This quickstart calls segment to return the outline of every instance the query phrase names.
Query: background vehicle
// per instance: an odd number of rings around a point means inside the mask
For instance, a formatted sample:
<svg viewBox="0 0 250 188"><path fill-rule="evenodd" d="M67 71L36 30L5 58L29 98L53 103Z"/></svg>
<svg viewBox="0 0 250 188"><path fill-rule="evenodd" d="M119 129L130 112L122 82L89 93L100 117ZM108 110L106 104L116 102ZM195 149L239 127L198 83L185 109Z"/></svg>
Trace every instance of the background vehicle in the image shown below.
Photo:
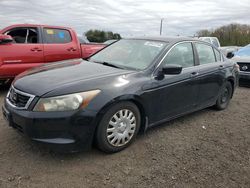
<svg viewBox="0 0 250 188"><path fill-rule="evenodd" d="M223 53L227 58L228 54L233 53L237 51L242 47L239 46L224 46L219 48L222 53Z"/></svg>
<svg viewBox="0 0 250 188"><path fill-rule="evenodd" d="M250 45L248 45L244 47L237 51L232 54L233 55L232 60L236 62L239 66L240 70L239 75L239 80L240 84L246 85L250 85Z"/></svg>
<svg viewBox="0 0 250 188"><path fill-rule="evenodd" d="M242 47L236 46L223 46L223 47L221 46L219 41L217 37L201 37L197 38L203 41L205 41L212 44L218 48L225 56L228 56L228 54L235 52L241 48Z"/></svg>
<svg viewBox="0 0 250 188"><path fill-rule="evenodd" d="M199 37L200 40L208 42L212 44L218 48L222 47L221 46L219 41L217 37Z"/></svg>
<svg viewBox="0 0 250 188"><path fill-rule="evenodd" d="M110 39L112 40L108 40L103 43L104 44L108 45L113 43L117 41L116 39Z"/></svg>
<svg viewBox="0 0 250 188"><path fill-rule="evenodd" d="M29 136L32 140L55 145L65 151L67 146L76 145L82 149L92 145L94 138L100 149L106 152L117 152L131 144L139 130L146 130L147 128L178 117L213 105L220 110L227 108L237 84L237 68L235 63L223 57L220 51L212 45L202 41L185 38L144 38L126 39L120 40L92 56L87 60L90 62L71 61L52 64L27 71L16 78L7 96L3 110L4 115L11 126Z"/></svg>
<svg viewBox="0 0 250 188"><path fill-rule="evenodd" d="M11 40L0 43L0 80L6 80L14 77L18 74L28 69L42 64L47 63L69 59L81 58L85 59L105 46L104 44L86 43L80 43L76 33L73 29L66 27L61 27L44 25L22 24L17 25L13 25L3 29L0 33L2 36L2 40L12 37L13 43Z"/></svg>

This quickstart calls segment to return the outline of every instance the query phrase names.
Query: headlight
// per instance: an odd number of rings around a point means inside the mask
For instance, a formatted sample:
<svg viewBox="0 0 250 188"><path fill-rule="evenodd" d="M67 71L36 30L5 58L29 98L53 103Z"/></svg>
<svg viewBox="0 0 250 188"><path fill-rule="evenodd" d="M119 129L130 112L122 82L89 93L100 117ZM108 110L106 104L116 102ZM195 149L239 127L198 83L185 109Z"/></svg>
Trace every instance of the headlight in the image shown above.
<svg viewBox="0 0 250 188"><path fill-rule="evenodd" d="M68 111L75 110L81 108L85 108L90 102L100 91L101 90L94 90L90 91L72 94L60 96L47 98L41 98L36 105L33 110L34 111L46 112L49 111Z"/></svg>

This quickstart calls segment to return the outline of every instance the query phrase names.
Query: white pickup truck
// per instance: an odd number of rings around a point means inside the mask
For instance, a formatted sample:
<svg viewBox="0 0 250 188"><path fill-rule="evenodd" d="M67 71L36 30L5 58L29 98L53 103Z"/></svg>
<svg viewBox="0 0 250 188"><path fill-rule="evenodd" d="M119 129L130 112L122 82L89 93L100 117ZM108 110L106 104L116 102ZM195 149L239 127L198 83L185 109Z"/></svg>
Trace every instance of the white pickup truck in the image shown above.
<svg viewBox="0 0 250 188"><path fill-rule="evenodd" d="M220 43L217 37L199 37L200 40L208 42L212 44L218 48L226 57L230 56L232 52L238 51L241 47L239 46L225 46L221 47Z"/></svg>
<svg viewBox="0 0 250 188"><path fill-rule="evenodd" d="M218 48L222 47L221 46L219 41L217 37L199 37L200 40L208 42L212 44Z"/></svg>

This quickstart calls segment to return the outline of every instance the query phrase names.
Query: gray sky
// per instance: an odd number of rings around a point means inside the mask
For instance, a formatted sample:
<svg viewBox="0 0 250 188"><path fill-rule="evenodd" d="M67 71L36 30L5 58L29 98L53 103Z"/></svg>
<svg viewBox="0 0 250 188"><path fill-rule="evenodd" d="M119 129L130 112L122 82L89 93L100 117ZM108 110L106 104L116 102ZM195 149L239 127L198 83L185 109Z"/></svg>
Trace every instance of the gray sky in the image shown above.
<svg viewBox="0 0 250 188"><path fill-rule="evenodd" d="M9 25L17 23L32 23L56 25L69 26L74 28L80 34L90 29L96 29L109 30L120 33L123 37L130 36L155 35L159 35L160 18L164 18L163 25L163 35L192 35L201 29L211 29L226 24L235 23L250 24L250 0L0 0L0 29Z"/></svg>

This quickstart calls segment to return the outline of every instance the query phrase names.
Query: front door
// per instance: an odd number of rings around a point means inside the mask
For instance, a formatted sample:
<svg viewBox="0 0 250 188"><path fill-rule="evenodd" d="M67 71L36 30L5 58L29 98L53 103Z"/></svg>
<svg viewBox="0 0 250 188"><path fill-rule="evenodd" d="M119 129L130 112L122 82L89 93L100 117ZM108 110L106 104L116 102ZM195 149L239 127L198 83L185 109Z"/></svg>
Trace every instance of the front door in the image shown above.
<svg viewBox="0 0 250 188"><path fill-rule="evenodd" d="M6 68L6 70L1 73L1 76L12 77L32 67L34 67L34 64L38 65L44 63L43 50L43 44L40 43L38 29L34 27L30 28L13 28L5 32L4 34L12 36L12 37L14 41L11 43L5 44L1 44L0 47L0 53L1 58L2 66ZM6 74L7 75L2 75L2 74Z"/></svg>
<svg viewBox="0 0 250 188"><path fill-rule="evenodd" d="M174 64L181 65L183 68L181 74L175 75L166 75L163 79L159 80L155 78L154 79L152 84L152 88L148 91L146 93L149 103L148 103L151 115L152 113L152 117L150 117L150 122L155 122L175 117L182 114L192 110L196 104L198 90L198 86L196 78L198 74L198 69L195 65L195 61L193 47L191 42L182 42L173 47L169 52L160 65L159 69L160 71L161 67L167 64Z"/></svg>

